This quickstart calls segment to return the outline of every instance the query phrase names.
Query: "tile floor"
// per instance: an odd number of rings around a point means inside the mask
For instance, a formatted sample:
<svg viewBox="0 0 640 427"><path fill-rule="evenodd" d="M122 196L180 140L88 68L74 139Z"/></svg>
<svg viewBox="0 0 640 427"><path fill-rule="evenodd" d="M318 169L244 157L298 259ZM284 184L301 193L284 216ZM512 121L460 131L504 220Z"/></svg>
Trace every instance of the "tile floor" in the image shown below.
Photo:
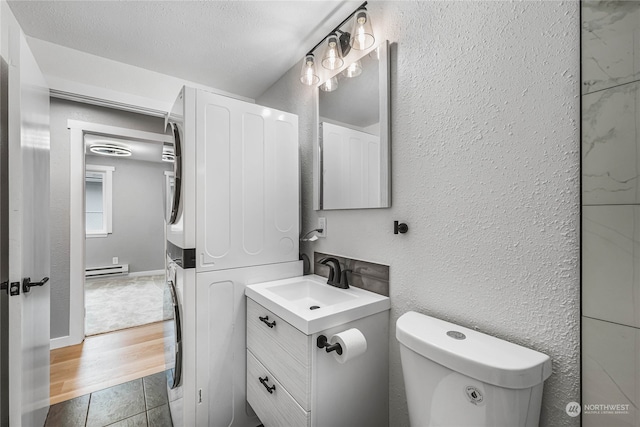
<svg viewBox="0 0 640 427"><path fill-rule="evenodd" d="M168 404L169 400L166 389L166 372L163 372L132 381L56 404L51 407L44 427L102 427L106 426L119 427L172 427L172 423Z"/></svg>

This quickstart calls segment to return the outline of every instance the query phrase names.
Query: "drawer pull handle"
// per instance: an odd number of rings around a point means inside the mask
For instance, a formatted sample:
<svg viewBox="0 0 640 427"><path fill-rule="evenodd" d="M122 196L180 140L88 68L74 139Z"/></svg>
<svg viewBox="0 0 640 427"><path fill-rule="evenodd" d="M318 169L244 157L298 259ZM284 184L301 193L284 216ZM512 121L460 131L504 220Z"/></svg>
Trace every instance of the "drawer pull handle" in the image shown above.
<svg viewBox="0 0 640 427"><path fill-rule="evenodd" d="M259 377L259 380L269 393L272 394L276 387L275 388L275 384L271 386L270 386L266 383L268 382L268 378L266 375L265 378L263 378Z"/></svg>
<svg viewBox="0 0 640 427"><path fill-rule="evenodd" d="M269 328L273 328L276 324L276 321L269 322L269 316L264 316L266 317L259 317L259 320L266 324Z"/></svg>

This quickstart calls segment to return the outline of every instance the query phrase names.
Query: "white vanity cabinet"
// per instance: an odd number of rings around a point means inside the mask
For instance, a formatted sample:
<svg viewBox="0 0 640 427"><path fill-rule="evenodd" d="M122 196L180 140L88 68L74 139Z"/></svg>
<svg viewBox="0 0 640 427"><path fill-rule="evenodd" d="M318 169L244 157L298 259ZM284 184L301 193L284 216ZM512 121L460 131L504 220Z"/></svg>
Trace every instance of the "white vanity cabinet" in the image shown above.
<svg viewBox="0 0 640 427"><path fill-rule="evenodd" d="M347 323L307 335L250 298L247 298L247 399L265 427L297 427L306 426L329 427L388 426L388 357L389 311L385 310ZM366 353L344 363L339 363L333 354L317 346L317 336L324 335L328 337L355 327L362 332L367 341Z"/></svg>

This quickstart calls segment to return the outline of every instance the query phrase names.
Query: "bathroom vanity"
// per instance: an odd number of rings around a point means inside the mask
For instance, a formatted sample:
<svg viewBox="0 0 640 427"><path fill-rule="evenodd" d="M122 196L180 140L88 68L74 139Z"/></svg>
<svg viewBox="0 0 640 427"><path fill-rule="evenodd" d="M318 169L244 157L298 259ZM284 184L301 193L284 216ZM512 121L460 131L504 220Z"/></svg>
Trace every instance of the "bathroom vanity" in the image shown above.
<svg viewBox="0 0 640 427"><path fill-rule="evenodd" d="M313 426L350 427L359 425L376 426L388 426L388 356L389 298L357 288L342 290L326 285L326 279L318 276L301 277L247 286L247 400L265 426ZM351 347L347 340L340 356L338 350L328 351L325 346L319 347L318 338L325 336L331 346L333 335L346 336L344 332L356 328L366 340L366 350L362 351L361 342Z"/></svg>

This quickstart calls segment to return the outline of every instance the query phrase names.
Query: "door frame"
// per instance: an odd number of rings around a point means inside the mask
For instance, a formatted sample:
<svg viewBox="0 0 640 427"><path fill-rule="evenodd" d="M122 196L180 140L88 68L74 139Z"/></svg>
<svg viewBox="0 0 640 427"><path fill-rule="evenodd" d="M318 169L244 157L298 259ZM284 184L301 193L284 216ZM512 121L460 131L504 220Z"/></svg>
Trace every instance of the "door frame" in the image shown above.
<svg viewBox="0 0 640 427"><path fill-rule="evenodd" d="M84 189L85 175L85 155L84 138L85 134L98 134L109 137L128 139L132 139L145 142L172 142L172 137L168 135L137 130L133 129L74 120L68 120L67 124L70 134L70 168L69 172L70 196L70 220L69 239L70 243L69 304L70 308L69 319L69 335L51 339L50 349L54 349L82 343L85 338L84 318L85 314L84 288L85 276L85 215L84 211L85 199Z"/></svg>

